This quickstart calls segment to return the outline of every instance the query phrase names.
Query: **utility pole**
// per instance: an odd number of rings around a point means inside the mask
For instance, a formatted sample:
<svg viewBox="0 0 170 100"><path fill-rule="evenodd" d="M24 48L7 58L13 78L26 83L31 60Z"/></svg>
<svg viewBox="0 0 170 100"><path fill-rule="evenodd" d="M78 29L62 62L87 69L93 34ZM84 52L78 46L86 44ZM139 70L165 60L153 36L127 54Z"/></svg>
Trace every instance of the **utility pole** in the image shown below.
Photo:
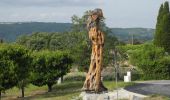
<svg viewBox="0 0 170 100"><path fill-rule="evenodd" d="M118 100L118 71L117 58L117 51L115 47L114 54L114 62L115 72L115 76L116 88L117 96L117 100Z"/></svg>
<svg viewBox="0 0 170 100"><path fill-rule="evenodd" d="M134 45L134 34L129 32L129 37L130 35L129 42L130 43L133 45ZM130 38L131 38L131 39L130 40Z"/></svg>

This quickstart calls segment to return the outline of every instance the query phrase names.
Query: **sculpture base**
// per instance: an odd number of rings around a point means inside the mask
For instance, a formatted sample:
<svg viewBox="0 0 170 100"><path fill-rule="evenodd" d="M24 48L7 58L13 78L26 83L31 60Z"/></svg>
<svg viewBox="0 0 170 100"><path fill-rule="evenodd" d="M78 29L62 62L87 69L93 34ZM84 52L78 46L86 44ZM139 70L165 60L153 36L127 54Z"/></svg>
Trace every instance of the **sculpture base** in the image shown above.
<svg viewBox="0 0 170 100"><path fill-rule="evenodd" d="M102 84L98 90L97 90L90 88L92 89L88 89L84 87L83 86L82 91L85 91L87 93L105 93L109 90L106 88L105 88Z"/></svg>
<svg viewBox="0 0 170 100"><path fill-rule="evenodd" d="M104 92L99 93L89 92L82 92L79 97L83 99L80 100L115 100L119 99L118 100L122 99L125 100L123 99L132 100L143 100L146 96L147 98L147 96L131 92L128 91L122 88L121 88L116 91Z"/></svg>
<svg viewBox="0 0 170 100"><path fill-rule="evenodd" d="M89 92L82 92L80 95L80 97L84 100L112 100L111 97L110 97L108 92L107 91L105 92L97 93L90 91L92 92L87 91Z"/></svg>

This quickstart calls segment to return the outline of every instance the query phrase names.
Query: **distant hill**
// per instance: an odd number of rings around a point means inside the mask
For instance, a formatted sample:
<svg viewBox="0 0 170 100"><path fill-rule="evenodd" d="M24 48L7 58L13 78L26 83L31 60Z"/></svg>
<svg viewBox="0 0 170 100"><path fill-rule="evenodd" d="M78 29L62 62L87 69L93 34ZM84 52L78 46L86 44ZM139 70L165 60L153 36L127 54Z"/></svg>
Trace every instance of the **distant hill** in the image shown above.
<svg viewBox="0 0 170 100"><path fill-rule="evenodd" d="M2 38L7 41L13 41L20 35L33 33L31 32L62 32L69 31L71 28L71 24L69 23L51 23L47 22L49 23L41 22L21 22L13 23L7 22L9 23L5 22L1 22L0 25L0 38Z"/></svg>
<svg viewBox="0 0 170 100"><path fill-rule="evenodd" d="M116 36L119 40L123 41L127 41L126 42L130 40L131 38L132 40L132 35L134 39L144 42L145 41L149 41L153 39L153 37L155 29L147 28L112 28L111 31L112 29L112 33L111 34Z"/></svg>
<svg viewBox="0 0 170 100"><path fill-rule="evenodd" d="M30 34L34 32L63 32L70 31L71 29L72 24L70 23L62 23L42 22L18 22L14 23L6 22L0 22L0 38L2 38L6 41L12 42L10 41L15 41L16 38L21 35L26 34ZM116 36L120 40L124 41L128 41L132 36L132 33L135 39L138 39L143 41L152 40L153 38L154 29L142 28L111 28L112 32L111 34Z"/></svg>

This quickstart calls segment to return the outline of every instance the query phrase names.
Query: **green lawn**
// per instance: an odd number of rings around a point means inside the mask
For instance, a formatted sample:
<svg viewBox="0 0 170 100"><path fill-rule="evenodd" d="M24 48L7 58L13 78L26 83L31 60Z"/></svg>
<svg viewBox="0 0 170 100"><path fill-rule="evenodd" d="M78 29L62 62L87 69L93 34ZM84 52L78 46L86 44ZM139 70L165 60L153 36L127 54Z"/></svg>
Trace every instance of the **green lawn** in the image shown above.
<svg viewBox="0 0 170 100"><path fill-rule="evenodd" d="M158 95L152 95L148 97L143 100L170 100L170 98L164 96Z"/></svg>
<svg viewBox="0 0 170 100"><path fill-rule="evenodd" d="M47 92L47 86L39 87L32 85L28 85L25 90L25 96L24 100L71 100L71 99L76 97L80 95L81 89L83 85L83 82L65 82L59 85L54 85L53 87L53 91L51 92ZM8 90L7 90L5 95L3 95L2 100L16 100L20 99L17 97L20 96L20 92L18 88L13 88ZM116 88L115 82L111 81L106 81L108 82L104 82L104 84L108 89L112 91L113 90ZM118 85L118 87L124 87L129 85L133 85L135 83L129 83L119 82Z"/></svg>
<svg viewBox="0 0 170 100"><path fill-rule="evenodd" d="M113 81L107 81L105 83L104 81L104 85L109 89L107 90L112 91L116 89L116 83ZM118 85L118 88L124 87L136 84L132 82L128 83L122 82L118 82L117 87Z"/></svg>

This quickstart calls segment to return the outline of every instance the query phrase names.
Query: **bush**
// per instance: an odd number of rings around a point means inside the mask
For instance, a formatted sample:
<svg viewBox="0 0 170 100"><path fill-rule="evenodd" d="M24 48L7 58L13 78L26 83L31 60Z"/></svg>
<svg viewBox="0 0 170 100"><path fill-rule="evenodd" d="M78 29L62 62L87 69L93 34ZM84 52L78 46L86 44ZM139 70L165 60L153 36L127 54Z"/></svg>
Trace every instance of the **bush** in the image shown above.
<svg viewBox="0 0 170 100"><path fill-rule="evenodd" d="M107 74L103 76L103 80L106 81L111 81L115 80L115 73L109 73L111 74Z"/></svg>
<svg viewBox="0 0 170 100"><path fill-rule="evenodd" d="M140 72L136 71L134 71L136 72L132 71L131 78L132 81L140 80L142 76L142 74Z"/></svg>
<svg viewBox="0 0 170 100"><path fill-rule="evenodd" d="M33 67L31 75L31 79L33 84L37 86L41 86L46 85L48 86L48 90L49 92L52 91L52 86L56 83L56 79L65 75L68 73L71 67L72 62L73 62L71 57L70 57L68 52L62 51L54 51L44 50L46 51L33 52L32 55L34 59L33 62Z"/></svg>
<svg viewBox="0 0 170 100"><path fill-rule="evenodd" d="M142 79L147 80L154 79L158 80L156 79L170 79L170 56L166 55L165 56L165 52L163 48L157 47L155 45L151 44L145 44L143 48L142 49L132 50L130 53L130 59L131 63L138 67L142 74Z"/></svg>
<svg viewBox="0 0 170 100"><path fill-rule="evenodd" d="M64 81L85 81L86 75L84 72L76 72L72 73L68 73L68 74L64 76Z"/></svg>

